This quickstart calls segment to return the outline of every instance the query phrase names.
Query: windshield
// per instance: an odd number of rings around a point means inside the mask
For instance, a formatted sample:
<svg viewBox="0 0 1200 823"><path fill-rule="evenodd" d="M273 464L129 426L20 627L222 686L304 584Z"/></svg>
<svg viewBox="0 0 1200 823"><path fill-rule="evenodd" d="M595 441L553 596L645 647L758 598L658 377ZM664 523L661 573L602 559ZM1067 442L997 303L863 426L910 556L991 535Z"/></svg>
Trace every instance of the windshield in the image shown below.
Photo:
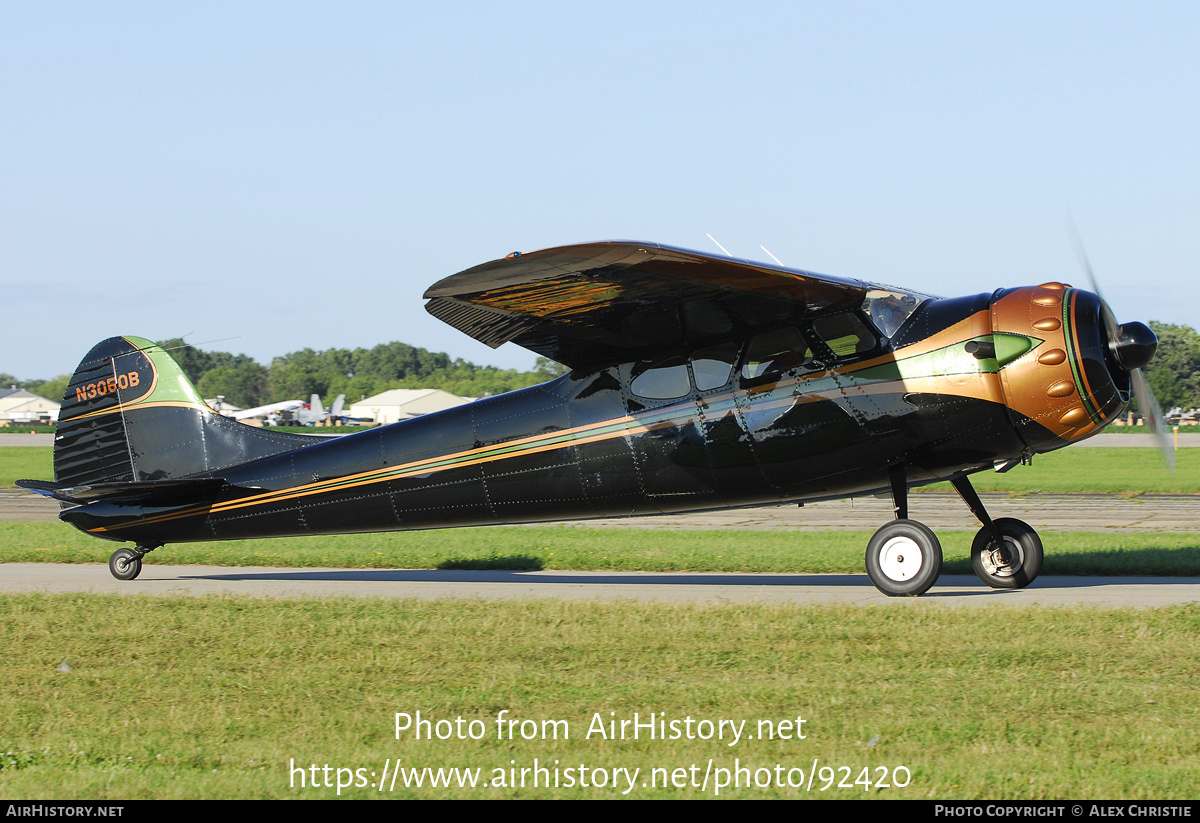
<svg viewBox="0 0 1200 823"><path fill-rule="evenodd" d="M893 337L921 303L929 299L928 295L889 288L873 288L867 292L862 308L879 331L888 338Z"/></svg>

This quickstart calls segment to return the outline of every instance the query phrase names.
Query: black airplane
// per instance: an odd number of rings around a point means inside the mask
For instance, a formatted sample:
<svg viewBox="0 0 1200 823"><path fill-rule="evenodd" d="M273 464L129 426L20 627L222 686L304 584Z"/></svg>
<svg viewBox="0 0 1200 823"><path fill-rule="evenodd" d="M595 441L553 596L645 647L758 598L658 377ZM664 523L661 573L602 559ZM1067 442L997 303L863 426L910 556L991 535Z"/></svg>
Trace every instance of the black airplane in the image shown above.
<svg viewBox="0 0 1200 823"><path fill-rule="evenodd" d="M908 488L949 480L982 524L972 546L972 565L983 582L998 588L1024 588L1040 573L1044 549L1034 529L1017 519L990 519L968 478L975 471L1003 471L1101 431L1137 392L1144 410L1155 406L1140 372L1158 346L1152 330L1140 323L1118 324L1099 294L1057 283L944 299L886 286L646 243L604 242L510 255L445 278L426 291L428 312L494 348L510 341L571 368L548 383L351 435L323 438L267 431L213 413L167 352L140 337L111 337L92 348L72 377L62 406L54 447L55 482L19 481L20 486L62 501L61 519L94 536L136 545L113 553L109 567L117 579L137 578L144 554L167 543L313 534L334 534L659 514L891 494L897 515L868 542L865 566L872 582L887 595L920 595L936 582L943 562L939 541L928 527L908 518Z"/></svg>

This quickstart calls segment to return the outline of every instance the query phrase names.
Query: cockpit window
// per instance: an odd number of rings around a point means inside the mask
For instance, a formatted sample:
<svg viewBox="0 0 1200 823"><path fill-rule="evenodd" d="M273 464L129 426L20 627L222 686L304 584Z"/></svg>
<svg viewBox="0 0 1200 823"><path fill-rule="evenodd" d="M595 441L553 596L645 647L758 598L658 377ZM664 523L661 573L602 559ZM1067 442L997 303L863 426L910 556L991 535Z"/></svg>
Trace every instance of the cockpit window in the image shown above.
<svg viewBox="0 0 1200 823"><path fill-rule="evenodd" d="M743 378L752 379L776 376L811 363L813 356L811 348L797 329L793 327L787 327L758 335L750 341L742 371Z"/></svg>
<svg viewBox="0 0 1200 823"><path fill-rule="evenodd" d="M874 325L885 337L892 338L922 302L930 298L926 295L894 289L877 289L868 290L862 307L864 312L871 320Z"/></svg>
<svg viewBox="0 0 1200 823"><path fill-rule="evenodd" d="M877 341L875 336L856 313L844 313L816 319L813 323L813 330L839 359L875 349Z"/></svg>

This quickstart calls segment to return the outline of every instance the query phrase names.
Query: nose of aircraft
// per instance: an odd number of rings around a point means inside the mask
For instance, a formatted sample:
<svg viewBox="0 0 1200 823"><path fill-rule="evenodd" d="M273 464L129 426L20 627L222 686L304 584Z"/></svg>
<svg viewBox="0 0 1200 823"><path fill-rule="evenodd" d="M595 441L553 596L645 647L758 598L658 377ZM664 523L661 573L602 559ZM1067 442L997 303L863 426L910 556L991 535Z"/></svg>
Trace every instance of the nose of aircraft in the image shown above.
<svg viewBox="0 0 1200 823"><path fill-rule="evenodd" d="M1109 308L1097 294L1058 283L1045 283L1040 286L1005 290L996 294L991 302L993 334L1020 336L1030 341L1029 355L1007 363L1000 372L1006 402L1026 443L1037 450L1053 448L1093 435L1122 413L1132 394L1139 371L1152 357L1158 343L1152 331L1142 323L1119 325Z"/></svg>

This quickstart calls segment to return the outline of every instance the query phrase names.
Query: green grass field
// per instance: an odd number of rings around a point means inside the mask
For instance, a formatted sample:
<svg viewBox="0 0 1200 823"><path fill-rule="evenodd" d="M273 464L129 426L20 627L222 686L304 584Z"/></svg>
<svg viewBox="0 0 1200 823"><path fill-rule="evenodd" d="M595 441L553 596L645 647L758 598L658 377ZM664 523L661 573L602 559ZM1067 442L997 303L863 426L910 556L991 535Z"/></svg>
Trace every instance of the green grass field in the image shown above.
<svg viewBox="0 0 1200 823"><path fill-rule="evenodd" d="M12 798L334 798L342 779L341 797L620 797L632 781L629 797L712 798L723 775L722 797L961 798L1194 798L1200 766L1200 610L950 609L915 600L903 608L722 606L556 602L297 600L20 595L0 597L0 796ZM476 769L488 788L431 788L380 781L385 764L410 769ZM679 721L680 739L602 739L592 723L631 720L635 713ZM435 721L450 739L417 739L411 730L396 731L396 712ZM722 719L745 723L740 740L698 737ZM531 786L534 760L559 772L559 788ZM496 738L500 713L518 722L512 740ZM604 786L566 786L568 768L599 782ZM772 740L758 721L783 722ZM729 785L738 767L747 769L739 789Z"/></svg>
<svg viewBox="0 0 1200 823"><path fill-rule="evenodd" d="M15 486L16 479L30 479L53 480L53 470L52 448L47 446L0 446L0 488Z"/></svg>

